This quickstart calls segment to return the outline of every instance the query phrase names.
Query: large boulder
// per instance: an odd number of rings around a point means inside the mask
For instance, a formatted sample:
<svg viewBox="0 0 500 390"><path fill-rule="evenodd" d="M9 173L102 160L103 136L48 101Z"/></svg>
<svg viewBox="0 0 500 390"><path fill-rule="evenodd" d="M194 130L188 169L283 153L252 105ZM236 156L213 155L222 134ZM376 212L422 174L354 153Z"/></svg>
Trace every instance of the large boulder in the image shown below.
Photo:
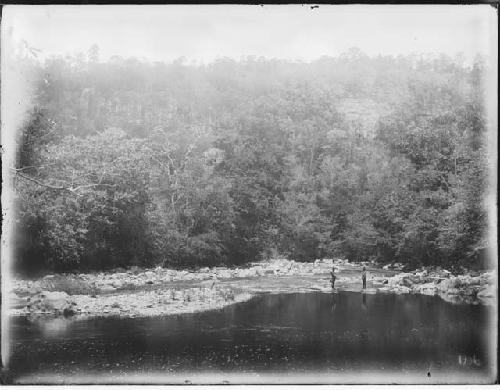
<svg viewBox="0 0 500 390"><path fill-rule="evenodd" d="M415 283L413 278L409 277L406 277L402 278L402 284L403 286L411 288Z"/></svg>
<svg viewBox="0 0 500 390"><path fill-rule="evenodd" d="M228 270L222 270L217 273L217 277L221 279L227 279L232 277L231 272Z"/></svg>
<svg viewBox="0 0 500 390"><path fill-rule="evenodd" d="M72 301L67 293L59 291L55 291L51 292L47 291L42 291L42 292L29 298L27 306L29 312L32 313L47 312L53 314L74 314L76 311L76 303Z"/></svg>
<svg viewBox="0 0 500 390"><path fill-rule="evenodd" d="M99 289L101 293L111 293L116 291L116 288L111 285L104 285L99 288Z"/></svg>
<svg viewBox="0 0 500 390"><path fill-rule="evenodd" d="M470 284L473 285L481 285L481 278L478 276L472 276L470 279Z"/></svg>
<svg viewBox="0 0 500 390"><path fill-rule="evenodd" d="M496 296L496 292L495 287L490 285L491 286L488 286L479 291L477 295L480 298L493 298Z"/></svg>
<svg viewBox="0 0 500 390"><path fill-rule="evenodd" d="M255 272L256 276L263 276L265 273L265 271L262 266L257 266L253 268L254 272Z"/></svg>
<svg viewBox="0 0 500 390"><path fill-rule="evenodd" d="M29 291L29 295L33 296L34 295L39 294L43 291L41 287L38 285L32 285Z"/></svg>
<svg viewBox="0 0 500 390"><path fill-rule="evenodd" d="M493 272L485 272L479 276L481 286L482 285L490 284L494 282L494 276Z"/></svg>
<svg viewBox="0 0 500 390"><path fill-rule="evenodd" d="M439 290L443 292L447 290L452 287L452 283L450 279L441 279L439 280L437 285Z"/></svg>
<svg viewBox="0 0 500 390"><path fill-rule="evenodd" d="M402 281L402 278L398 275L395 276L388 279L388 285L392 287L394 287L399 286Z"/></svg>
<svg viewBox="0 0 500 390"><path fill-rule="evenodd" d="M413 290L416 292L425 295L435 295L438 291L438 290L437 286L433 283L427 283L423 284L417 285L415 289Z"/></svg>
<svg viewBox="0 0 500 390"><path fill-rule="evenodd" d="M424 269L416 273L417 276L421 278L424 277L428 276L428 270L426 269Z"/></svg>
<svg viewBox="0 0 500 390"><path fill-rule="evenodd" d="M447 292L449 290L453 289L457 289L463 286L463 283L461 279L457 277L450 277L452 278L445 279L441 281L438 285L439 290L443 292Z"/></svg>
<svg viewBox="0 0 500 390"><path fill-rule="evenodd" d="M122 280L116 279L118 280L113 280L111 286L117 289L122 288L124 286L125 282Z"/></svg>
<svg viewBox="0 0 500 390"><path fill-rule="evenodd" d="M403 294L410 293L411 291L411 289L407 287L403 286L397 286L394 290L395 293L399 294Z"/></svg>
<svg viewBox="0 0 500 390"><path fill-rule="evenodd" d="M388 279L388 282L389 286L401 286L406 285L404 286L409 287L408 285L412 285L413 284L410 280L409 278L410 274L406 273L400 273Z"/></svg>
<svg viewBox="0 0 500 390"><path fill-rule="evenodd" d="M459 295L461 294L461 290L457 288L450 288L445 291L445 293L448 295Z"/></svg>

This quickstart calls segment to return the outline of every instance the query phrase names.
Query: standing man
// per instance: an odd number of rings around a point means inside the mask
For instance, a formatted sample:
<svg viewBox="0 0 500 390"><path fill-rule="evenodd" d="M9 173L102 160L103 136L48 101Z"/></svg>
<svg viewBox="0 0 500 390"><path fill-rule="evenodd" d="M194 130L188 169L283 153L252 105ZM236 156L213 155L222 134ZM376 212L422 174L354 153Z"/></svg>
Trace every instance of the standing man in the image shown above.
<svg viewBox="0 0 500 390"><path fill-rule="evenodd" d="M336 280L335 269L336 268L332 267L331 276L331 283L332 289L336 288L334 286Z"/></svg>
<svg viewBox="0 0 500 390"><path fill-rule="evenodd" d="M366 288L366 268L367 267L363 266L362 276L363 290L367 289Z"/></svg>

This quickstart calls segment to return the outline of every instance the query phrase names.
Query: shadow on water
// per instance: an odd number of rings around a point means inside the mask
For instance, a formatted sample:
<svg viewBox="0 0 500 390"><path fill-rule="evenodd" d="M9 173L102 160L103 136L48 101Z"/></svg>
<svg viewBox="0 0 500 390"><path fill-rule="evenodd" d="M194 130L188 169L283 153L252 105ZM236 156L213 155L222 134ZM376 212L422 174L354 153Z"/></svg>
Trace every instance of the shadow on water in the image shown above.
<svg viewBox="0 0 500 390"><path fill-rule="evenodd" d="M65 376L88 372L117 373L130 371L146 373L155 371L168 372L199 370L226 372L298 372L372 369L376 371L403 370L470 370L479 374L488 370L492 359L488 354L488 324L493 313L489 307L468 305L452 305L436 297L411 295L378 294L372 295L346 291L330 293L261 294L245 303L233 305L217 311L152 318L105 318L89 320L58 319L51 321L31 321L26 318L13 318L11 326L11 357L8 370L13 377L40 372L58 373Z"/></svg>

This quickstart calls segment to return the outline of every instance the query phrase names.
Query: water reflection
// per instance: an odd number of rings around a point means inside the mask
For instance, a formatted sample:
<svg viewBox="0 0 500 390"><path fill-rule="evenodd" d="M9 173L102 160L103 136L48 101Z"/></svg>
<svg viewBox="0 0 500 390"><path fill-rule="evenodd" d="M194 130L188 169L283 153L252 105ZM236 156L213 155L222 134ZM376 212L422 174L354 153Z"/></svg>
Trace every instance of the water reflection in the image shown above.
<svg viewBox="0 0 500 390"><path fill-rule="evenodd" d="M335 310L337 303L337 297L336 299L337 295L335 291L331 293L332 300L331 307L331 312L333 313Z"/></svg>
<svg viewBox="0 0 500 390"><path fill-rule="evenodd" d="M493 316L489 307L468 305L452 305L436 297L384 294L374 295L340 291L331 293L316 293L261 295L247 302L216 311L156 318L128 319L111 318L82 321L37 322L31 323L22 318L15 319L12 331L13 349L10 368L14 374L54 370L66 375L74 371L85 372L96 370L104 372L119 372L159 370L165 372L192 370L255 372L270 371L292 371L296 372L349 370L354 371L365 368L377 371L418 369L425 373L429 370L472 370L484 372L492 360L488 353L487 325Z"/></svg>
<svg viewBox="0 0 500 390"><path fill-rule="evenodd" d="M71 320L64 318L52 318L54 319L46 320L42 319L38 319L34 322L41 328L42 337L46 339L54 339L61 338L66 336L70 328L71 324Z"/></svg>

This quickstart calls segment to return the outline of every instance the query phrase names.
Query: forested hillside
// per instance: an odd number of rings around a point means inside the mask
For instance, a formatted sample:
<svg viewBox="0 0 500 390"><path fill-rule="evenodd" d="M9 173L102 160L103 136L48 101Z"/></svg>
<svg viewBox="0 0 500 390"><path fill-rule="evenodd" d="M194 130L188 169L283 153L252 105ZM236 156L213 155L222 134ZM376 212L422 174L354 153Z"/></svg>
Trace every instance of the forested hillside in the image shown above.
<svg viewBox="0 0 500 390"><path fill-rule="evenodd" d="M131 265L162 265L176 267L241 264L276 255L306 262L321 257L344 256L353 261L370 260L411 264L480 267L486 243L487 212L481 199L487 184L486 128L482 94L484 66L479 60L469 68L458 58L368 57L355 48L337 58L325 57L308 64L258 58L222 59L207 65L192 64L180 59L170 64L115 57L106 62L99 61L98 47L92 47L87 55L50 59L41 63L32 59L25 65L36 78L32 108L20 134L15 180L17 211L16 268L31 271L50 269L62 271L102 269Z"/></svg>

